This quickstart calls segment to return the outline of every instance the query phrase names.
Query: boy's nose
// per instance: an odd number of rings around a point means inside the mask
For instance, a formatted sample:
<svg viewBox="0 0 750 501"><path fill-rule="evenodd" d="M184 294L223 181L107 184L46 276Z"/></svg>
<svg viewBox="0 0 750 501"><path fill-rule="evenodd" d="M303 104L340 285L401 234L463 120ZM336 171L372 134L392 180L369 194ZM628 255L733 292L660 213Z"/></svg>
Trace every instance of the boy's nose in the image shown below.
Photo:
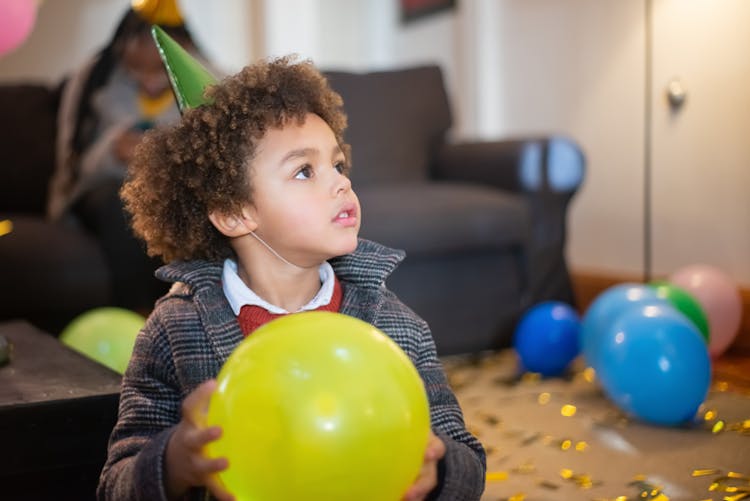
<svg viewBox="0 0 750 501"><path fill-rule="evenodd" d="M334 191L335 195L348 192L351 188L351 182L350 178L345 175L337 173L337 178L334 185L335 189Z"/></svg>

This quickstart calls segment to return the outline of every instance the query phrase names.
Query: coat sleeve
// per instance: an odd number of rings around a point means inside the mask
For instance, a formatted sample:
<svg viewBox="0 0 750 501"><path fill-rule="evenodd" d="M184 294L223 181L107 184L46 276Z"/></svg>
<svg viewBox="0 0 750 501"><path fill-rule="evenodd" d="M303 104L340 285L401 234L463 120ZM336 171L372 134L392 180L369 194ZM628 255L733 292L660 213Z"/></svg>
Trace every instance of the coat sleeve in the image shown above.
<svg viewBox="0 0 750 501"><path fill-rule="evenodd" d="M110 437L107 459L100 478L97 494L98 500L166 500L164 459L167 443L179 420L182 397L176 377L169 344L165 330L152 315L143 330L139 333L130 362L122 381L118 420Z"/></svg>
<svg viewBox="0 0 750 501"><path fill-rule="evenodd" d="M486 457L481 443L465 428L462 412L455 396L449 385L441 364L437 357L434 340L426 323L422 321L416 366L424 382L428 397L433 431L445 444L446 452L439 466L439 485L428 499L459 501L479 500L484 489L485 483Z"/></svg>

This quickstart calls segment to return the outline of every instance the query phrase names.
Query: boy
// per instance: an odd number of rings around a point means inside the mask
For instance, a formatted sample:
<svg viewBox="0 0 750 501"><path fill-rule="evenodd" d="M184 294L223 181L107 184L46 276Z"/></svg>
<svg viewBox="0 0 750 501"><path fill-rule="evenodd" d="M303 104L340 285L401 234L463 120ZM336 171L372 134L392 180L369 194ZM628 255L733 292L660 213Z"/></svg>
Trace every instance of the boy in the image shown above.
<svg viewBox="0 0 750 501"><path fill-rule="evenodd" d="M400 345L418 369L428 393L433 431L419 476L404 495L404 499L478 500L484 487L484 451L479 443L464 427L461 411L439 365L428 326L384 287L385 280L404 254L358 238L361 216L358 200L348 179L349 151L342 138L346 123L340 98L311 64L284 58L251 66L206 91L211 103L187 111L178 125L149 132L137 153L122 193L136 233L145 240L151 255L160 255L168 264L158 271L158 277L175 283L167 296L159 300L138 339L122 385L119 420L111 436L108 460L103 470L98 493L100 499L203 499L202 486L220 500L232 499L214 475L228 466L225 458L209 459L201 455L202 446L221 435L218 427L205 428L200 424L221 366L245 334L279 314L314 309L337 311L365 320L384 331Z"/></svg>

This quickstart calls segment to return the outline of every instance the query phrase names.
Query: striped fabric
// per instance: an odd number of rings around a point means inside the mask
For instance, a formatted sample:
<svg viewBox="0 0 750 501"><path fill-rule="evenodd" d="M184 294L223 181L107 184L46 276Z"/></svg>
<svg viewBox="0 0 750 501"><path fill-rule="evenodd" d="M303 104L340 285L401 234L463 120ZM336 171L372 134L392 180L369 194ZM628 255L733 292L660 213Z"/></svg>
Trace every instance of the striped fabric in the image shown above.
<svg viewBox="0 0 750 501"><path fill-rule="evenodd" d="M165 500L163 459L167 442L180 418L180 403L198 384L217 375L220 368L243 338L238 322L223 293L221 285L222 264L218 262L193 261L164 266L157 272L161 279L176 282L169 293L160 299L139 336L128 368L123 378L118 421L111 435L107 461L101 475L97 498L111 500ZM482 446L465 428L461 411L449 386L436 354L434 342L427 324L385 288L385 280L404 257L404 253L361 239L357 250L352 254L333 259L331 263L343 288L341 312L373 324L387 334L405 351L417 368L425 384L429 400L433 430L446 444L445 466L437 499L454 501L479 499L484 487L485 456ZM187 499L207 499L205 491L196 488Z"/></svg>

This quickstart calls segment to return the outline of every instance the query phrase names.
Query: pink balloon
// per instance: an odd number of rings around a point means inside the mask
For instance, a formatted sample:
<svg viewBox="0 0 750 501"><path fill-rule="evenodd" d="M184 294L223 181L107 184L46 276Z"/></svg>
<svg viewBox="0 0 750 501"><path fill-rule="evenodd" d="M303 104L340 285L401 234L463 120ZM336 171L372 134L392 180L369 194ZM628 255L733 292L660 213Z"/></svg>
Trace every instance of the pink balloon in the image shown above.
<svg viewBox="0 0 750 501"><path fill-rule="evenodd" d="M26 39L30 33L36 20L37 4L37 0L0 0L0 55L10 52L22 44Z"/></svg>
<svg viewBox="0 0 750 501"><path fill-rule="evenodd" d="M708 265L694 264L680 269L671 275L668 281L675 285L679 286L691 293L702 307L708 319L710 333L709 352L713 358L720 356L731 344L738 332L740 324L742 311L741 297L737 286L727 275L717 268Z"/></svg>

